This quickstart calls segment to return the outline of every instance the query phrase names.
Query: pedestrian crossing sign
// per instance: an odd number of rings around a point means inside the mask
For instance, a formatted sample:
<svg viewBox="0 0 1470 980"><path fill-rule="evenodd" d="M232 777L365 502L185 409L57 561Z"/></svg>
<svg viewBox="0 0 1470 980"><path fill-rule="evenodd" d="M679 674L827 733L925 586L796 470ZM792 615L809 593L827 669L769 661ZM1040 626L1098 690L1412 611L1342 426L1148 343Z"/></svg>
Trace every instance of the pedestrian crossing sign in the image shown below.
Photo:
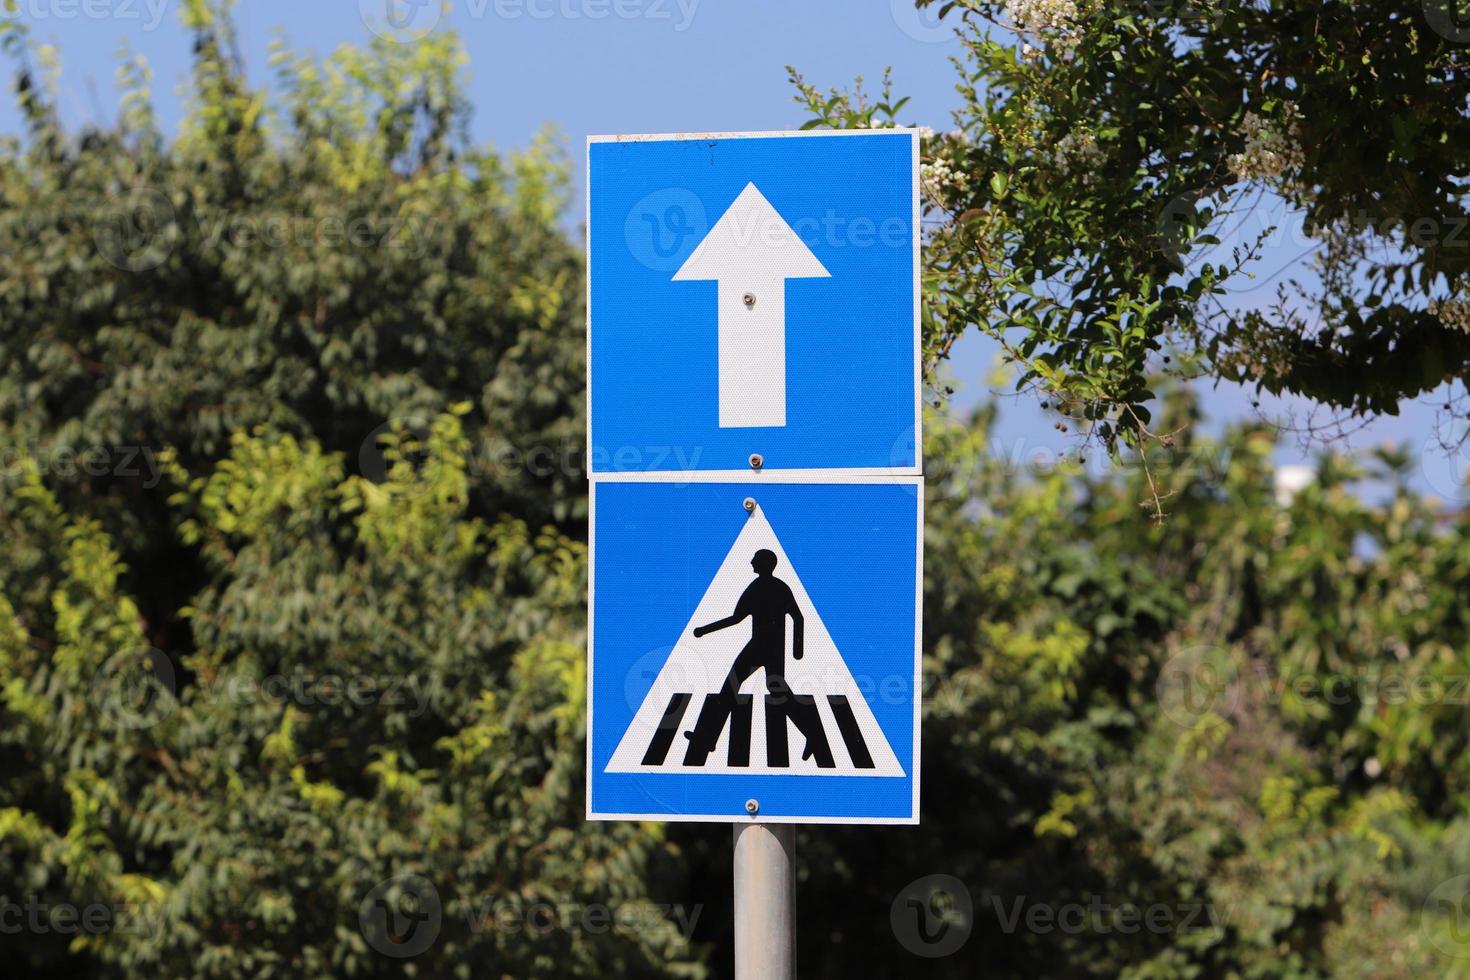
<svg viewBox="0 0 1470 980"><path fill-rule="evenodd" d="M918 725L921 490L918 477L873 477L870 481L758 483L595 482L593 488L588 754L588 818L623 819L845 823L916 823L918 815Z"/></svg>

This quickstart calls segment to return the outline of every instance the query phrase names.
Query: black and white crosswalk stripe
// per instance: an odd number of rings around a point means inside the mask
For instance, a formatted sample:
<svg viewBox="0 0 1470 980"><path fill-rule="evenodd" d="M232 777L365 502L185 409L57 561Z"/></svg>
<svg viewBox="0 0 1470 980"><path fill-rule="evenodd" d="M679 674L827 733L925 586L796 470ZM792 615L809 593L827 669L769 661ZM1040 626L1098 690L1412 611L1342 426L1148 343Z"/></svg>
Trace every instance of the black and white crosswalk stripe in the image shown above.
<svg viewBox="0 0 1470 980"><path fill-rule="evenodd" d="M838 767L833 748L846 753L846 762L854 769L872 769L876 766L847 696L839 695L818 696L793 694L781 696L767 694L762 697L764 732L783 732L787 737L765 738L767 768L791 768L788 738L792 728L806 739L800 761L812 760L818 769L832 769ZM690 712L697 699L688 692L675 692L669 699L640 763L644 766L662 767L674 752L677 734L684 732L686 739L682 766L698 768L705 765L717 742L727 731L725 763L732 768L750 767L755 699L752 694L738 694L728 719L709 719L708 714L716 710L718 695L710 694L699 700L698 710ZM710 732L713 723L721 727Z"/></svg>
<svg viewBox="0 0 1470 980"><path fill-rule="evenodd" d="M644 766L656 766L662 764L678 730L680 721L692 695L685 693L675 693L671 699L652 740L642 760Z"/></svg>

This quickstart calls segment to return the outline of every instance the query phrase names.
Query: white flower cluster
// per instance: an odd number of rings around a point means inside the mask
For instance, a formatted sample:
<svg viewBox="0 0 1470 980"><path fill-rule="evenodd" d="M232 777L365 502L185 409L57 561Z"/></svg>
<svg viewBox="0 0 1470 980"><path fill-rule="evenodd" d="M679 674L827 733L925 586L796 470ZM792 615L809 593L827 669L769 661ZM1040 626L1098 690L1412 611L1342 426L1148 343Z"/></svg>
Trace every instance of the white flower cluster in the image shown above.
<svg viewBox="0 0 1470 980"><path fill-rule="evenodd" d="M1044 36L1060 49L1069 50L1075 47L1081 39L1081 29L1078 22L1081 12L1077 0L1007 0L1005 7L1007 17L1021 33L1037 37ZM1042 49L1029 43L1023 43L1021 53L1024 60L1036 60L1042 56Z"/></svg>
<svg viewBox="0 0 1470 980"><path fill-rule="evenodd" d="M968 175L962 171L956 171L948 160L937 158L930 162L922 163L920 169L920 181L927 195L936 202L941 201L951 192L960 193L968 189Z"/></svg>
<svg viewBox="0 0 1470 980"><path fill-rule="evenodd" d="M931 202L942 206L970 190L969 174L956 161L969 141L968 134L959 128L941 135L928 127L919 126L919 130L925 141L925 154L927 158L920 166L920 184L925 195Z"/></svg>
<svg viewBox="0 0 1470 980"><path fill-rule="evenodd" d="M1427 311L1438 317L1446 327L1456 329L1466 333L1470 333L1470 301L1462 299L1449 299L1430 302Z"/></svg>
<svg viewBox="0 0 1470 980"><path fill-rule="evenodd" d="M1092 185L1096 172L1104 162L1106 157L1093 134L1084 132L1072 132L1058 140L1053 150L1052 159L1054 165L1063 176L1079 175L1085 185Z"/></svg>
<svg viewBox="0 0 1470 980"><path fill-rule="evenodd" d="M1279 177L1290 168L1299 167L1303 161L1294 106L1286 103L1282 113L1285 124L1282 129L1273 128L1267 120L1253 112L1247 112L1243 121L1243 134L1247 140L1244 152L1227 157L1227 167L1237 178L1245 180L1258 179L1267 180Z"/></svg>

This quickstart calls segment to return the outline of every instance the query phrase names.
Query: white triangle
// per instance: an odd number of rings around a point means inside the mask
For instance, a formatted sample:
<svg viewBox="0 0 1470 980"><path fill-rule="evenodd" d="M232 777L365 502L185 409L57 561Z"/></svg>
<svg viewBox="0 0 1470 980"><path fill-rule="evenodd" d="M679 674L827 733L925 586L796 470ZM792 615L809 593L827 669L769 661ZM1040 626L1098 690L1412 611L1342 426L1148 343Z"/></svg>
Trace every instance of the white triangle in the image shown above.
<svg viewBox="0 0 1470 980"><path fill-rule="evenodd" d="M758 508L747 520L633 718L605 770L616 773L695 773L901 777L906 774L763 512ZM726 720L713 750L700 766L684 764L691 741L684 736L693 730L708 695L719 691L734 661L751 638L750 619L695 639L693 628L731 616L741 596L756 577L751 568L752 556L763 548L778 556L774 576L787 584L804 619L804 657L799 661L792 658L792 622L785 619L787 640L784 652L786 679L793 694L811 696L831 753L832 767L820 767L817 756L802 759L807 740L790 720L785 722L788 766L770 766L767 751L765 669L758 669L741 684L740 693L752 695L748 765L729 765L729 746L734 719ZM661 762L645 765L644 760L676 695L688 696ZM844 696L859 735L857 754L849 748L852 724L845 733L830 697ZM859 765L864 748L872 765Z"/></svg>
<svg viewBox="0 0 1470 980"><path fill-rule="evenodd" d="M829 278L830 274L799 236L761 193L754 183L750 181L673 276L674 281L750 278L756 279Z"/></svg>

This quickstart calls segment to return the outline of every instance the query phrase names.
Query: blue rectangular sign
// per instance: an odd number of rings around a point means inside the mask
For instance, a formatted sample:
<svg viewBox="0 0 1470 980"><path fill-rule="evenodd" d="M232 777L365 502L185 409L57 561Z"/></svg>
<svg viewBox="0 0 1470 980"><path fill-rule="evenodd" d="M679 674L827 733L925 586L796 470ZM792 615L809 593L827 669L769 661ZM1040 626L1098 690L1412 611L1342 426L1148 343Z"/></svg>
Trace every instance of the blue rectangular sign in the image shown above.
<svg viewBox="0 0 1470 980"><path fill-rule="evenodd" d="M726 476L760 469L792 473L919 474L918 136L907 129L865 131L590 138L588 147L589 471L597 476L671 472Z"/></svg>
<svg viewBox="0 0 1470 980"><path fill-rule="evenodd" d="M588 753L588 815L590 819L912 824L918 822L922 478L892 477L829 483L771 477L778 482L667 482L593 481Z"/></svg>

